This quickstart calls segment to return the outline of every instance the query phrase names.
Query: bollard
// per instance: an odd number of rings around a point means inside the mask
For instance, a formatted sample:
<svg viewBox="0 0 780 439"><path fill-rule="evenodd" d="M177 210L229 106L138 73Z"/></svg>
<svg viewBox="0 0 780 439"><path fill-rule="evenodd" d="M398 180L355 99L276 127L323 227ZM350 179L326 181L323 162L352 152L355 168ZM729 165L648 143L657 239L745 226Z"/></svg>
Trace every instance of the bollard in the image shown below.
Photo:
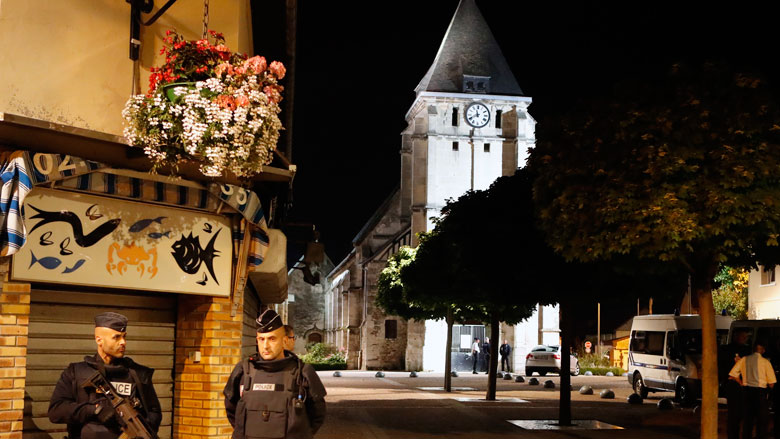
<svg viewBox="0 0 780 439"><path fill-rule="evenodd" d="M525 381L523 377L524 376L519 375L515 377L515 382L520 383L524 383Z"/></svg>
<svg viewBox="0 0 780 439"><path fill-rule="evenodd" d="M340 372L339 371L335 371L334 373L333 371L333 377L340 377L342 376Z"/></svg>
<svg viewBox="0 0 780 439"><path fill-rule="evenodd" d="M378 371L375 375L375 377L380 378L386 377L385 376L384 372L380 371Z"/></svg>
<svg viewBox="0 0 780 439"><path fill-rule="evenodd" d="M512 380L512 377L510 373L506 373L505 375L504 373L503 379L506 380Z"/></svg>
<svg viewBox="0 0 780 439"><path fill-rule="evenodd" d="M415 371L411 371L409 376L410 378L414 378L418 377L417 373Z"/></svg>
<svg viewBox="0 0 780 439"><path fill-rule="evenodd" d="M627 397L627 402L630 404L634 405L638 405L643 404L643 399L639 394L633 393Z"/></svg>
<svg viewBox="0 0 780 439"><path fill-rule="evenodd" d="M528 382L528 384L534 386L539 384L539 382L537 378L530 378Z"/></svg>
<svg viewBox="0 0 780 439"><path fill-rule="evenodd" d="M610 389L605 389L600 392L600 398L603 399L613 399L616 397L615 396L614 392Z"/></svg>
<svg viewBox="0 0 780 439"><path fill-rule="evenodd" d="M659 400L657 404L657 408L660 410L669 410L673 409L673 404L671 399L667 398L662 398L664 399Z"/></svg>
<svg viewBox="0 0 780 439"><path fill-rule="evenodd" d="M584 385L579 389L579 393L585 395L591 395L594 393L592 387L590 386Z"/></svg>
<svg viewBox="0 0 780 439"><path fill-rule="evenodd" d="M549 389L554 389L555 387L555 383L551 380L546 380L543 387Z"/></svg>

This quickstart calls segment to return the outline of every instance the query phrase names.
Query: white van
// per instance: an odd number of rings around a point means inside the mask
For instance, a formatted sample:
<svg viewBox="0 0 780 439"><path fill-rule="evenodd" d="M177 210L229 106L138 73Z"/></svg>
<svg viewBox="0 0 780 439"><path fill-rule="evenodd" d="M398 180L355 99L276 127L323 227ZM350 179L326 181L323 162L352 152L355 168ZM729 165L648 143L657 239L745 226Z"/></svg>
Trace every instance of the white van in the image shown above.
<svg viewBox="0 0 780 439"><path fill-rule="evenodd" d="M701 395L700 371L701 367L701 319L699 315L680 315L660 314L636 316L633 320L629 348L629 364L628 379L636 393L645 398L649 392L664 391L675 391L675 400L688 405ZM732 318L725 316L716 316L717 345L726 344Z"/></svg>

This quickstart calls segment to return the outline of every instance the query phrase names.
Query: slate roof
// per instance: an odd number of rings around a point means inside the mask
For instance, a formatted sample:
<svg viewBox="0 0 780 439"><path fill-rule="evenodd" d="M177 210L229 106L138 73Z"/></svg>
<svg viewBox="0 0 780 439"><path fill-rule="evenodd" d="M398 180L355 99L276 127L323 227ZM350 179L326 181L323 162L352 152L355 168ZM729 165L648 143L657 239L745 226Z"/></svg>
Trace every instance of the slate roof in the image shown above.
<svg viewBox="0 0 780 439"><path fill-rule="evenodd" d="M461 0L451 22L432 65L415 90L418 94L422 91L463 93L462 82L463 75L490 76L490 95L512 95L522 96L523 94L490 29L475 3L475 0Z"/></svg>

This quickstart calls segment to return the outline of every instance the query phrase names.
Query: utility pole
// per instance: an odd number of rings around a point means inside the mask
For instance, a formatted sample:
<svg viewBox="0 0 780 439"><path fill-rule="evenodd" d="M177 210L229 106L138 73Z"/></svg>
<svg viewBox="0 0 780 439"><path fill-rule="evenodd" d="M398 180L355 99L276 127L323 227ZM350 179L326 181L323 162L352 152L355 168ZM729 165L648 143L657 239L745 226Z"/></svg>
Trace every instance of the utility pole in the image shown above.
<svg viewBox="0 0 780 439"><path fill-rule="evenodd" d="M598 302L597 305L597 338L596 353L599 358L600 358L601 354L601 348L600 327L600 302Z"/></svg>

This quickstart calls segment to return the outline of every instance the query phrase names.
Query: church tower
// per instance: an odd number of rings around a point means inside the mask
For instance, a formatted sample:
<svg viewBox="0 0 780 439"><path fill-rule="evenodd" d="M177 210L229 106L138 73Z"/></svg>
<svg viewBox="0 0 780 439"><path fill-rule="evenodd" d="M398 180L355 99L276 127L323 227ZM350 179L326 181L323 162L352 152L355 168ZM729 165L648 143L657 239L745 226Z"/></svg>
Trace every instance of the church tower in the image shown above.
<svg viewBox="0 0 780 439"><path fill-rule="evenodd" d="M453 17L432 65L415 89L416 97L406 116L408 127L402 134L402 160L401 195L402 215L411 220L413 238L417 233L432 230L431 218L437 216L448 198L457 198L469 190L487 189L494 180L503 175L512 175L517 168L524 165L527 151L535 142L535 122L527 111L532 99L524 95L498 45L474 0L461 0Z"/></svg>
<svg viewBox="0 0 780 439"><path fill-rule="evenodd" d="M406 116L408 127L402 132L400 206L402 220L411 224L412 245L417 246L417 233L430 231L433 227L432 218L437 217L448 199L456 199L467 191L487 189L498 177L513 174L518 167L524 166L528 149L535 144L535 121L527 111L532 98L525 96L474 0L461 0L431 66L416 88L416 97ZM410 322L407 329L406 364L410 370L443 370L446 333L446 325L443 321ZM508 338L516 355L543 341L557 344L558 313L554 307L540 307L542 312L516 327L501 325L502 338ZM478 325L457 325L453 330L453 339L462 346L452 346L453 366L458 371L458 360L470 351L470 342L475 335L484 340L485 326ZM524 364L524 359L516 356L512 364Z"/></svg>

